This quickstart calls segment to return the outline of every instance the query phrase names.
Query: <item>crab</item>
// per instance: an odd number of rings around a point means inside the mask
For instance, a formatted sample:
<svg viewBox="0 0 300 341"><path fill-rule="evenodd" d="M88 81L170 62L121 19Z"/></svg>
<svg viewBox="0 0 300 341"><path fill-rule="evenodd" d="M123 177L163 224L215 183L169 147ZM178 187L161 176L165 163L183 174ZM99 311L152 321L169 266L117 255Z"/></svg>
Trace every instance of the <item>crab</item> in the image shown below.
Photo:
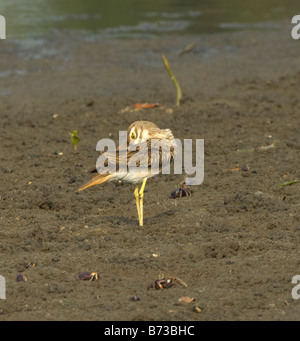
<svg viewBox="0 0 300 341"><path fill-rule="evenodd" d="M92 272L86 271L82 273L78 276L80 280L89 280L91 281L98 280L100 276L101 275L97 272Z"/></svg>
<svg viewBox="0 0 300 341"><path fill-rule="evenodd" d="M170 198L174 199L176 198L187 197L191 195L191 191L190 187L187 186L185 182L182 182L177 189L171 192L170 197Z"/></svg>
<svg viewBox="0 0 300 341"><path fill-rule="evenodd" d="M150 284L149 285L147 289L147 290L152 289L157 290L170 288L176 283L177 283L185 287L187 287L187 284L180 279L176 277L170 277L168 278L162 278L155 281Z"/></svg>

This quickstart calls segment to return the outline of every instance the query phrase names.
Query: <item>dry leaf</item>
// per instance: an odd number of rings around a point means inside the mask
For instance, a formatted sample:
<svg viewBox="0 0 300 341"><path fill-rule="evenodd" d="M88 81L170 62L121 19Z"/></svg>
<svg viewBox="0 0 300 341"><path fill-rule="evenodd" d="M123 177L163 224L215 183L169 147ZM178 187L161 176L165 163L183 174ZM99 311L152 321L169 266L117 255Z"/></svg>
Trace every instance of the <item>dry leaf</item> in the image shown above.
<svg viewBox="0 0 300 341"><path fill-rule="evenodd" d="M142 109L146 109L151 108L158 107L161 105L158 103L136 103L135 105L134 103L134 108Z"/></svg>

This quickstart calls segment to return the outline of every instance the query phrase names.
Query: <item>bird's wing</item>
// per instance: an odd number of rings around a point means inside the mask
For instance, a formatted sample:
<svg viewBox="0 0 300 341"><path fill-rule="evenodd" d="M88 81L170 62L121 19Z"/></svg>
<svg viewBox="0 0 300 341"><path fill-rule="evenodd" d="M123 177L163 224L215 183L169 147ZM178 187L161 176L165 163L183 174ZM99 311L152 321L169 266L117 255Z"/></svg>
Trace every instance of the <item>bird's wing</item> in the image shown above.
<svg viewBox="0 0 300 341"><path fill-rule="evenodd" d="M90 173L99 173L100 171L99 167L103 166L103 168L106 168L110 165L116 171L118 171L121 166L126 167L126 166L131 158L133 156L138 153L139 149L139 147L136 149L128 149L128 145L120 145L117 149L115 153L107 151L108 152L101 152L101 157L103 154L103 164L95 165L97 166L93 168L88 171Z"/></svg>
<svg viewBox="0 0 300 341"><path fill-rule="evenodd" d="M139 170L144 169L152 170L155 174L159 172L164 168L164 165L168 166L174 157L174 146L169 140L163 139L150 139L134 145L131 144L119 146L115 153L107 152L100 153L103 157L101 166L97 164L97 167L89 170L89 173L95 174L91 180L78 189L79 191L94 185L100 184L107 181L112 180L116 172L123 171L126 173L134 168L138 167Z"/></svg>
<svg viewBox="0 0 300 341"><path fill-rule="evenodd" d="M174 154L174 145L171 144L169 140L165 139L152 139L150 141L148 163L149 167L154 168L154 169L158 167L160 171L164 167L170 165L171 161L173 160Z"/></svg>

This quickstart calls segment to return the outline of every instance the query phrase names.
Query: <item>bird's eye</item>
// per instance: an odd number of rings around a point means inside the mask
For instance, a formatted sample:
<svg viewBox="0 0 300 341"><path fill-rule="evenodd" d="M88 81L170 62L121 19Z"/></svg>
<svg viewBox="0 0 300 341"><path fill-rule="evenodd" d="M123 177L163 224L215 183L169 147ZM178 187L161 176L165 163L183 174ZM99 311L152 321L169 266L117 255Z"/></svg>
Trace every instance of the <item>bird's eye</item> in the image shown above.
<svg viewBox="0 0 300 341"><path fill-rule="evenodd" d="M130 140L135 140L136 138L136 133L133 131L131 134L130 138L132 139Z"/></svg>

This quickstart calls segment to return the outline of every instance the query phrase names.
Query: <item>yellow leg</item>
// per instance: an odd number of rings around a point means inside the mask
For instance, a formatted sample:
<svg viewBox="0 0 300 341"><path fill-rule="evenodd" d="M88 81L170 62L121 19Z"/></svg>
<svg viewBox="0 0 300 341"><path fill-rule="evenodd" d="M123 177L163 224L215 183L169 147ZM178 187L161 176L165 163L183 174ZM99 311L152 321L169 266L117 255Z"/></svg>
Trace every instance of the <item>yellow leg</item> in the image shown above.
<svg viewBox="0 0 300 341"><path fill-rule="evenodd" d="M138 185L137 185L134 192L134 195L136 199L136 203L138 215L139 221L140 219L140 212L139 197L139 192Z"/></svg>
<svg viewBox="0 0 300 341"><path fill-rule="evenodd" d="M140 208L139 225L142 226L143 226L143 203L144 191L147 179L144 179L141 187L139 192L140 202Z"/></svg>

